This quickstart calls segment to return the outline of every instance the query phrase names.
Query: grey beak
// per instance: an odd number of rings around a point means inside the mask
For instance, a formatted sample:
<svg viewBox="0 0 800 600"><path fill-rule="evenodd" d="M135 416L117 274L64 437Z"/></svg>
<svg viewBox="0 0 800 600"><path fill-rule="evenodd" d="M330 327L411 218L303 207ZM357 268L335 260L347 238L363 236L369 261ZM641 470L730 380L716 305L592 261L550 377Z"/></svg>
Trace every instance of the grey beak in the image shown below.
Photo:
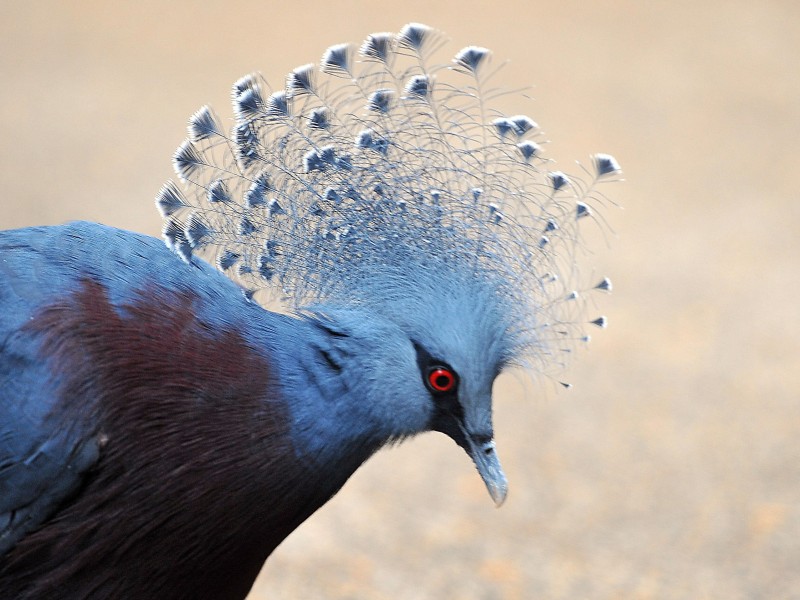
<svg viewBox="0 0 800 600"><path fill-rule="evenodd" d="M477 440L467 432L464 432L467 439L467 451L473 461L491 496L497 507L501 506L506 499L508 488L507 480L496 452L494 440L482 441Z"/></svg>
<svg viewBox="0 0 800 600"><path fill-rule="evenodd" d="M506 499L508 488L508 483L496 452L491 425L482 420L481 432L470 432L464 422L463 415L459 415L452 412L441 412L435 418L432 424L432 429L446 434L465 450L473 461L493 500L498 508Z"/></svg>

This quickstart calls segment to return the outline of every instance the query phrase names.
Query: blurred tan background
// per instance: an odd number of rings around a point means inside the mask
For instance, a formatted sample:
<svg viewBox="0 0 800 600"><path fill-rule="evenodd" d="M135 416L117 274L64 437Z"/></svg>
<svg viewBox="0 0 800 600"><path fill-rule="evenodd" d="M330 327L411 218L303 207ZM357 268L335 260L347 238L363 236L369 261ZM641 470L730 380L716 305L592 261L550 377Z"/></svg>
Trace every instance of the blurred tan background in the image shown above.
<svg viewBox="0 0 800 600"><path fill-rule="evenodd" d="M319 599L800 598L800 54L800 2L642 2L638 1L356 2L24 2L0 3L0 224L1 228L87 219L157 235L161 224L151 199L171 171L170 155L185 135L185 119L202 104L211 103L227 118L229 84L245 73L259 69L274 84L296 65L318 59L324 47L417 20L444 30L452 40L444 57L473 42L510 61L495 81L509 88L531 85L535 103L523 107L549 134L548 153L570 172L593 151L611 152L622 163L628 183L605 188L623 207L604 214L618 236L593 246L597 274L610 274L616 293L597 302L611 322L566 374L575 389L559 393L551 384L524 387L512 377L497 383L497 442L512 486L506 505L496 511L464 454L442 436L431 434L381 453L361 469L341 493L286 541L271 558L250 597Z"/></svg>

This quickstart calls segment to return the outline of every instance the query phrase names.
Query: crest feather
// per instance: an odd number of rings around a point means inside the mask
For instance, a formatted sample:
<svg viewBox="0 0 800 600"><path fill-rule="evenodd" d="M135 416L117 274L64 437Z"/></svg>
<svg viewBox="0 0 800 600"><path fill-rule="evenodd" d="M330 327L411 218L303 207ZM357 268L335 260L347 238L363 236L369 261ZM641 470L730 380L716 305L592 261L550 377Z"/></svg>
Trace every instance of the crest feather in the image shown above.
<svg viewBox="0 0 800 600"><path fill-rule="evenodd" d="M608 154L594 154L588 182L554 169L544 155L543 135L537 122L523 114L503 114L489 106L498 91L486 88L492 74L488 49L470 45L432 68L430 57L441 48L442 33L423 25L410 23L398 34L372 33L360 47L361 61L354 61L355 45L338 44L324 53L321 62L296 68L285 78L285 87L273 91L260 76L248 75L235 83L232 94L235 122L228 135L207 107L190 119L190 137L174 155L175 168L186 189L182 195L172 183L164 187L158 198L159 209L170 220L168 242L187 259L194 252L221 267L251 293L263 290L292 309L328 302L381 302L399 298L425 298L414 292L436 282L446 294L469 281L485 290L481 302L494 298L503 328L517 346L542 352L542 339L580 340L573 329L588 321L574 313L575 259L579 222L592 222L604 199L595 184L620 176L619 163ZM182 222L189 229L182 236L174 229Z"/></svg>

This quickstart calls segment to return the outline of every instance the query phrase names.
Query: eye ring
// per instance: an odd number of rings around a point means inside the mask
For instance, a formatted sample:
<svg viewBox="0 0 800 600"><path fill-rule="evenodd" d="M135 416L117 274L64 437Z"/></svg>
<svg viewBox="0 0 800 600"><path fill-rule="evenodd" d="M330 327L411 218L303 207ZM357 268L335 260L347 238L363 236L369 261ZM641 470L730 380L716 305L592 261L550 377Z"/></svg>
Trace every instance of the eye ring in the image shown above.
<svg viewBox="0 0 800 600"><path fill-rule="evenodd" d="M429 386L434 392L441 393L446 393L451 392L455 389L457 381L455 373L449 369L441 366L429 368L427 376L427 382Z"/></svg>

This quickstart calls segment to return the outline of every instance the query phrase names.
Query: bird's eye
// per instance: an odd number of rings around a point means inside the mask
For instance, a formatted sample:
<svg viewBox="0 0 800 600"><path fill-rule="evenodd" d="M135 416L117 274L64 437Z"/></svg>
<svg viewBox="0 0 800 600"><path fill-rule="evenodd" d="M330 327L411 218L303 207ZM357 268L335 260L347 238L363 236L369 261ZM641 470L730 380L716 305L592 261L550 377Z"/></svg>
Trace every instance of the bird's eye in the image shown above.
<svg viewBox="0 0 800 600"><path fill-rule="evenodd" d="M454 372L444 367L439 366L428 369L427 382L432 390L439 393L445 393L453 391L456 386L456 376Z"/></svg>

